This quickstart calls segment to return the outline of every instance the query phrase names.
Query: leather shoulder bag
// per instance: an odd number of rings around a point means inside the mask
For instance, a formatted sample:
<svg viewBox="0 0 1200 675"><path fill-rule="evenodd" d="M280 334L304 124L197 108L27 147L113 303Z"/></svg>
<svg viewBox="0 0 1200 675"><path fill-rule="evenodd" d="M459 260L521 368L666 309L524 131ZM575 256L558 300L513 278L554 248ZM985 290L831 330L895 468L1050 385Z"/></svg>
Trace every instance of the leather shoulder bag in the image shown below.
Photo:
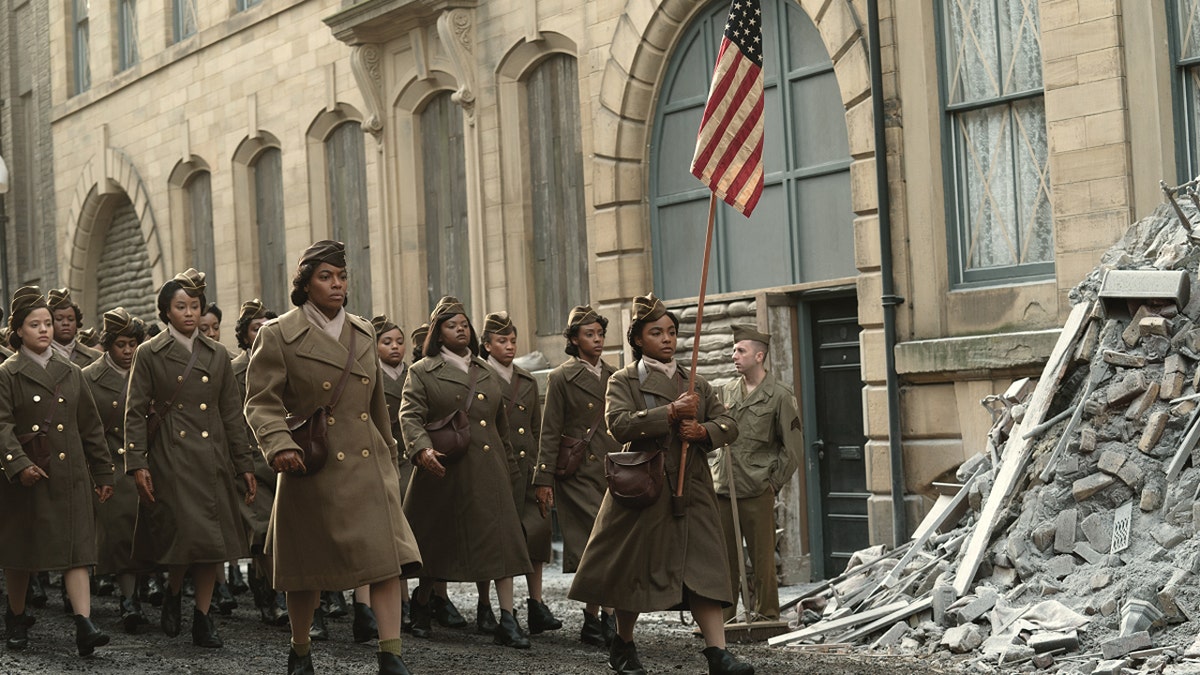
<svg viewBox="0 0 1200 675"><path fill-rule="evenodd" d="M192 351L183 373L179 380L175 389L163 407L163 411L159 412L158 407L152 401L146 414L147 428L147 449L152 449L158 432L165 418L171 411L174 401L186 383L193 369L198 357L198 350L194 344Z"/></svg>
<svg viewBox="0 0 1200 675"><path fill-rule="evenodd" d="M299 446L305 468L304 476L310 476L319 472L326 464L329 454L328 427L332 412L341 398L354 361L356 329L352 325L347 360L337 384L334 389L329 404L317 407L311 414L304 416L289 414L285 417L285 423L295 443Z"/></svg>
<svg viewBox="0 0 1200 675"><path fill-rule="evenodd" d="M426 424L425 428L434 450L443 454L442 464L451 464L461 460L466 454L471 442L469 411L475 397L479 368L472 359L468 368L470 372L469 385L465 406L442 418Z"/></svg>
<svg viewBox="0 0 1200 675"><path fill-rule="evenodd" d="M662 493L665 480L665 461L663 448L659 447L651 450L608 453L605 460L606 478L611 495L616 502L627 508L638 510L644 509L658 501ZM643 391L643 396L647 409L659 406L658 397Z"/></svg>
<svg viewBox="0 0 1200 675"><path fill-rule="evenodd" d="M577 439L565 434L561 435L559 443L555 472L557 478L568 478L575 474L584 461L592 438L602 423L604 410L602 405L601 409L583 439Z"/></svg>
<svg viewBox="0 0 1200 675"><path fill-rule="evenodd" d="M47 415L40 426L33 432L17 436L17 440L26 456L37 466L48 473L52 452L51 444L48 436L48 432L61 397L61 385L57 385L53 395L53 400L49 406Z"/></svg>

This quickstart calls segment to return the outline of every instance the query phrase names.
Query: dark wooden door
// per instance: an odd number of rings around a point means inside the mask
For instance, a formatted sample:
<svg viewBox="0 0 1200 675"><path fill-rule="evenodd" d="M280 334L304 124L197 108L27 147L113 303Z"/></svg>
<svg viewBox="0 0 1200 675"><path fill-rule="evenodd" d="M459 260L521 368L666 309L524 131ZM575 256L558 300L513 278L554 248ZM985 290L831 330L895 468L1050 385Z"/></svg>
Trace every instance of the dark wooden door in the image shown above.
<svg viewBox="0 0 1200 675"><path fill-rule="evenodd" d="M863 432L862 389L857 308L853 297L809 303L813 361L816 439L809 450L818 465L824 577L833 577L843 571L851 554L869 544L865 463L865 436Z"/></svg>

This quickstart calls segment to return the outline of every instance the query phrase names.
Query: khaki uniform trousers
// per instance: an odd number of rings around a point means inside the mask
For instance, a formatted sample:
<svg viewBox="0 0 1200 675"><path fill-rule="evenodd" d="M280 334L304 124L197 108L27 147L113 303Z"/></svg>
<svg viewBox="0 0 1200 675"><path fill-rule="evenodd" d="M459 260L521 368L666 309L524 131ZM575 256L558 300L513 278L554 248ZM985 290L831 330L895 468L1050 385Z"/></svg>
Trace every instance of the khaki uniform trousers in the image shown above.
<svg viewBox="0 0 1200 675"><path fill-rule="evenodd" d="M738 512L742 536L746 542L754 572L748 576L754 592L753 611L769 619L778 619L780 615L775 560L775 547L774 492L768 489L758 496L738 499ZM726 622L735 616L740 597L740 576L738 558L742 553L740 542L735 541L732 503L728 495L718 495L718 505L724 530L734 605L723 610Z"/></svg>

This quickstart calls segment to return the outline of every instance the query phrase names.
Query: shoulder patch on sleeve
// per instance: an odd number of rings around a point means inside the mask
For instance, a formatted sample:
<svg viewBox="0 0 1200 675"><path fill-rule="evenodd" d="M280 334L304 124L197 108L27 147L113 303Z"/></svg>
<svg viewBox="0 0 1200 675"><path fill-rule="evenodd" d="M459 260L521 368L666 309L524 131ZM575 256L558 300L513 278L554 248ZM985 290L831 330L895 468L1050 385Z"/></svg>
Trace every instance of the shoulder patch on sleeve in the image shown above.
<svg viewBox="0 0 1200 675"><path fill-rule="evenodd" d="M790 425L791 430L796 431L801 430L801 425L798 416L793 418L793 419Z"/></svg>

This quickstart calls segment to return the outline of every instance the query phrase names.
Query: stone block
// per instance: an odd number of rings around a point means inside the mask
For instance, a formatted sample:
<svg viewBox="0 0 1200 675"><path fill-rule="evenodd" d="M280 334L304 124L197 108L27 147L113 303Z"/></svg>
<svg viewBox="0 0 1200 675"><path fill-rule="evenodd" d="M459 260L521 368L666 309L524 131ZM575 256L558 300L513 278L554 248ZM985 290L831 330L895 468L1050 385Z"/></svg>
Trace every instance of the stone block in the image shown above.
<svg viewBox="0 0 1200 675"><path fill-rule="evenodd" d="M973 623L994 607L998 596L997 592L992 589L985 587L980 587L978 596L955 611L957 618L959 624Z"/></svg>
<svg viewBox="0 0 1200 675"><path fill-rule="evenodd" d="M1072 493L1076 501L1080 502L1090 498L1097 493L1107 488L1113 484L1116 479L1112 476L1102 473L1095 473L1085 477L1074 481L1072 488Z"/></svg>
<svg viewBox="0 0 1200 675"><path fill-rule="evenodd" d="M1055 660L1053 656L1049 654L1035 654L1031 660L1032 664L1039 669L1045 670L1053 666L1055 662Z"/></svg>
<svg viewBox="0 0 1200 675"><path fill-rule="evenodd" d="M1054 543L1056 536L1055 523L1047 522L1041 524L1033 530L1031 537L1034 544L1040 551L1045 552L1049 550Z"/></svg>
<svg viewBox="0 0 1200 675"><path fill-rule="evenodd" d="M1103 353L1103 360L1108 363L1117 367L1132 368L1143 368L1146 364L1146 360L1143 355L1133 354L1112 350L1105 350Z"/></svg>
<svg viewBox="0 0 1200 675"><path fill-rule="evenodd" d="M1151 315L1150 311L1145 305L1141 305L1136 311L1127 326L1122 333L1122 339L1126 346L1131 348L1137 345L1140 338L1139 324L1141 320Z"/></svg>
<svg viewBox="0 0 1200 675"><path fill-rule="evenodd" d="M1053 631L1043 631L1030 636L1026 644L1039 654L1060 650L1064 650L1068 652L1076 651L1079 647L1079 639L1076 631L1063 632Z"/></svg>
<svg viewBox="0 0 1200 675"><path fill-rule="evenodd" d="M931 595L933 618L934 622L940 625L944 625L944 619L948 607L956 601L957 597L953 585L947 584L937 584L933 589Z"/></svg>
<svg viewBox="0 0 1200 675"><path fill-rule="evenodd" d="M1091 578L1090 585L1092 590L1099 590L1105 588L1111 584L1113 576L1111 571L1106 570L1095 573Z"/></svg>
<svg viewBox="0 0 1200 675"><path fill-rule="evenodd" d="M1156 411L1150 415L1144 428L1140 439L1138 443L1138 449L1142 452L1148 454L1152 451L1162 437L1169 419L1169 414L1165 411Z"/></svg>
<svg viewBox="0 0 1200 675"><path fill-rule="evenodd" d="M1184 373L1180 372L1173 372L1171 373L1164 373L1158 394L1160 399L1168 401L1177 398L1182 394L1186 381L1186 377Z"/></svg>
<svg viewBox="0 0 1200 675"><path fill-rule="evenodd" d="M1159 336L1169 336L1170 322L1166 318L1158 316L1149 316L1142 319L1138 324L1138 329L1140 336L1144 337L1156 335Z"/></svg>
<svg viewBox="0 0 1200 675"><path fill-rule="evenodd" d="M1171 415L1177 417L1185 417L1190 416L1197 406L1196 400L1184 400L1172 407L1170 411Z"/></svg>
<svg viewBox="0 0 1200 675"><path fill-rule="evenodd" d="M1164 486L1157 481L1148 481L1142 490L1139 506L1142 511L1150 512L1161 508L1164 498L1163 490Z"/></svg>
<svg viewBox="0 0 1200 675"><path fill-rule="evenodd" d="M1106 391L1106 399L1110 406L1125 404L1142 394L1149 386L1149 381L1142 370L1128 372L1122 379L1108 387Z"/></svg>
<svg viewBox="0 0 1200 675"><path fill-rule="evenodd" d="M1117 473L1117 477L1123 482L1131 488L1136 491L1140 490L1144 483L1144 473L1140 466L1134 461L1127 461Z"/></svg>
<svg viewBox="0 0 1200 675"><path fill-rule="evenodd" d="M1177 353L1169 354L1164 361L1164 373L1184 373L1186 369L1186 362L1183 356Z"/></svg>
<svg viewBox="0 0 1200 675"><path fill-rule="evenodd" d="M1131 665L1130 659L1111 659L1100 662L1091 672L1091 675L1123 675L1125 669Z"/></svg>
<svg viewBox="0 0 1200 675"><path fill-rule="evenodd" d="M973 651L979 647L983 641L982 629L977 625L971 623L946 629L939 644L945 645L952 653L961 654Z"/></svg>
<svg viewBox="0 0 1200 675"><path fill-rule="evenodd" d="M1078 513L1076 509L1065 509L1058 514L1055 520L1055 527L1054 550L1058 553L1072 553L1075 545L1075 533Z"/></svg>
<svg viewBox="0 0 1200 675"><path fill-rule="evenodd" d="M1112 534L1112 513L1097 512L1085 517L1081 523L1081 528L1091 548L1102 555L1110 551Z"/></svg>
<svg viewBox="0 0 1200 675"><path fill-rule="evenodd" d="M1186 570L1176 570L1169 581L1158 593L1159 604L1169 621L1179 622L1188 620L1188 615L1178 603L1177 596L1179 591L1191 578L1191 574Z"/></svg>
<svg viewBox="0 0 1200 675"><path fill-rule="evenodd" d="M874 644L875 647L888 647L893 645L900 641L910 630L908 624L904 621L898 621L889 628Z"/></svg>
<svg viewBox="0 0 1200 675"><path fill-rule="evenodd" d="M1070 574L1076 568L1076 562L1073 556L1069 555L1060 555L1052 558L1045 564L1044 570L1047 575L1057 580L1061 580Z"/></svg>
<svg viewBox="0 0 1200 675"><path fill-rule="evenodd" d="M1184 540L1186 537L1183 531L1176 527L1168 523L1161 523L1151 530L1151 536L1162 546L1167 549L1173 548Z"/></svg>
<svg viewBox="0 0 1200 675"><path fill-rule="evenodd" d="M1097 564L1102 560L1102 555L1095 550L1088 542L1076 542L1073 553L1089 564Z"/></svg>
<svg viewBox="0 0 1200 675"><path fill-rule="evenodd" d="M1095 430L1087 427L1080 432L1079 451L1085 453L1093 453L1097 446L1097 434Z"/></svg>
<svg viewBox="0 0 1200 675"><path fill-rule="evenodd" d="M1160 391L1160 383L1156 381L1152 381L1144 392L1131 403L1125 414L1126 419L1133 420L1142 419L1149 410L1152 405L1158 400Z"/></svg>
<svg viewBox="0 0 1200 675"><path fill-rule="evenodd" d="M1149 647L1153 644L1148 631L1140 631L1129 635L1124 635L1108 639L1101 643L1101 651L1104 659L1117 659L1137 650Z"/></svg>
<svg viewBox="0 0 1200 675"><path fill-rule="evenodd" d="M1106 450L1101 453L1098 463L1098 468L1105 473L1115 476L1126 461L1126 455L1122 452L1114 450Z"/></svg>

